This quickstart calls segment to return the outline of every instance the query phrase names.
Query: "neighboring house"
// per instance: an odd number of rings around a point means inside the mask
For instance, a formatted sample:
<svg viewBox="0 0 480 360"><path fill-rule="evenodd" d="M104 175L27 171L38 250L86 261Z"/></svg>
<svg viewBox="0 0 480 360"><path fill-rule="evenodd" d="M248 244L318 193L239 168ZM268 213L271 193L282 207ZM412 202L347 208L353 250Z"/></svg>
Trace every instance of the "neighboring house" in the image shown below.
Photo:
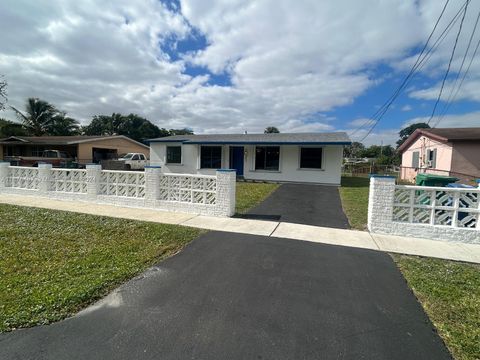
<svg viewBox="0 0 480 360"><path fill-rule="evenodd" d="M418 172L423 172L442 175L448 175L457 177L463 180L469 181L480 177L480 128L434 128L432 129L417 129L398 149L402 154L402 159L401 178L405 180L413 181Z"/></svg>
<svg viewBox="0 0 480 360"><path fill-rule="evenodd" d="M285 133L269 134L238 134L216 135L182 135L172 136L150 140L151 165L160 165L164 172L175 173L204 174L214 174L216 169L223 168L236 169L237 175L246 179L265 181L320 183L325 184L340 184L341 170L343 155L343 146L352 144L346 133L301 133L289 134Z"/></svg>
<svg viewBox="0 0 480 360"><path fill-rule="evenodd" d="M85 164L94 162L98 163L102 160L116 158L120 155L126 153L144 153L148 158L149 154L149 147L143 144L122 135L116 135L114 136L47 136L35 137L13 136L6 138L0 139L0 159L8 161L13 160L18 156L32 157L41 156L44 150L57 150L65 152L82 164Z"/></svg>

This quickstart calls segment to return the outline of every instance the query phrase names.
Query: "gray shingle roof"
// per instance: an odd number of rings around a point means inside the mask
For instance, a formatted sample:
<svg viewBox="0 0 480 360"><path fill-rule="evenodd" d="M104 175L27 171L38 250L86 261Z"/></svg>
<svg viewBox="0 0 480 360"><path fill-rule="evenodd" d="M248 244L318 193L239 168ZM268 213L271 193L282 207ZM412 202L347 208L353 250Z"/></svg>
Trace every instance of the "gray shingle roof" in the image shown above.
<svg viewBox="0 0 480 360"><path fill-rule="evenodd" d="M352 142L345 132L331 132L329 133L289 133L267 134L223 134L201 135L177 135L148 140L151 142L179 142L193 144L289 144L293 145L304 144L325 144L348 145Z"/></svg>

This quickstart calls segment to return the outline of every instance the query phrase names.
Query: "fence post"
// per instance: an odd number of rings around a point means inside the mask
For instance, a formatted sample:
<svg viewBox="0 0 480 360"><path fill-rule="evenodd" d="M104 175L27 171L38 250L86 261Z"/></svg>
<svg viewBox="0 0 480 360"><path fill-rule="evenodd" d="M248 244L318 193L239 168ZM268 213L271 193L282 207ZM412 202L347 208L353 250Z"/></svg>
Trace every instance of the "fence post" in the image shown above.
<svg viewBox="0 0 480 360"><path fill-rule="evenodd" d="M368 212L368 230L372 232L386 232L392 223L393 213L393 207L395 191L395 177L391 176L387 176L371 175L370 182Z"/></svg>
<svg viewBox="0 0 480 360"><path fill-rule="evenodd" d="M102 166L97 164L86 164L87 190L87 196L89 200L96 200L97 196L100 192L100 180L101 176Z"/></svg>
<svg viewBox="0 0 480 360"><path fill-rule="evenodd" d="M220 169L216 171L216 194L215 215L220 216L233 216L235 212L236 192L236 169Z"/></svg>
<svg viewBox="0 0 480 360"><path fill-rule="evenodd" d="M155 166L151 165L149 166L145 166L145 196L144 198L145 202L145 206L150 207L155 207L156 202L159 197L159 186L161 171L161 166Z"/></svg>
<svg viewBox="0 0 480 360"><path fill-rule="evenodd" d="M7 181L9 173L9 169L10 163L8 162L0 162L0 192L2 192L7 186Z"/></svg>
<svg viewBox="0 0 480 360"><path fill-rule="evenodd" d="M38 190L41 195L47 195L51 188L52 174L51 175L52 164L40 163L38 165Z"/></svg>

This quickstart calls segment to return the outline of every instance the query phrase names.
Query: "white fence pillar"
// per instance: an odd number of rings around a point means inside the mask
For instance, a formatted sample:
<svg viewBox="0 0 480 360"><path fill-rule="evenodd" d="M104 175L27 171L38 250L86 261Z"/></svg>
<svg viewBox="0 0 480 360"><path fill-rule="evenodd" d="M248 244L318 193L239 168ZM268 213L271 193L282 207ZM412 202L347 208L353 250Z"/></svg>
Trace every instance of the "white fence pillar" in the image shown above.
<svg viewBox="0 0 480 360"><path fill-rule="evenodd" d="M96 200L98 194L100 194L100 181L102 166L97 164L86 164L87 187L87 196L89 200Z"/></svg>
<svg viewBox="0 0 480 360"><path fill-rule="evenodd" d="M370 179L369 199L368 208L368 230L372 232L378 231L382 232L391 227L392 222L394 197L395 195L395 178L390 176L372 175Z"/></svg>
<svg viewBox="0 0 480 360"><path fill-rule="evenodd" d="M38 189L39 193L43 195L47 195L50 190L51 186L52 174L51 175L52 164L44 164L40 163L39 165L38 163Z"/></svg>
<svg viewBox="0 0 480 360"><path fill-rule="evenodd" d="M7 185L7 181L9 174L9 169L10 163L8 162L0 162L0 193Z"/></svg>
<svg viewBox="0 0 480 360"><path fill-rule="evenodd" d="M159 198L159 190L160 192L159 186L161 171L161 166L150 166L145 166L145 195L144 199L145 203L145 206L150 207L155 207L156 202Z"/></svg>
<svg viewBox="0 0 480 360"><path fill-rule="evenodd" d="M233 216L235 212L236 190L236 170L232 169L220 169L216 171L216 204L215 215L220 216Z"/></svg>

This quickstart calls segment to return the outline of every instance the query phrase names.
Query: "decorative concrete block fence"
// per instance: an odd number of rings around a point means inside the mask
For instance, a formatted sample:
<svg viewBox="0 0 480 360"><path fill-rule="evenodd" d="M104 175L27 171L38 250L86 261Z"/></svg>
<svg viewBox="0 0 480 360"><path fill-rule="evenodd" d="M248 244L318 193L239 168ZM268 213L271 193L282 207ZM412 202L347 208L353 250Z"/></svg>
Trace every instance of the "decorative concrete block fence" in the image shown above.
<svg viewBox="0 0 480 360"><path fill-rule="evenodd" d="M235 204L236 174L235 170L217 170L215 176L162 173L160 166L147 166L144 171L124 171L102 170L101 165L87 165L85 169L66 169L54 168L49 164L39 164L38 168L12 166L8 163L0 162L0 193L30 195L60 199L86 201L104 204L111 204L134 207L144 207L170 211L191 213L216 216L232 216L235 212Z"/></svg>
<svg viewBox="0 0 480 360"><path fill-rule="evenodd" d="M480 244L480 188L454 188L396 185L395 178L386 176L372 176L370 180L370 187L368 211L368 228L371 232L441 240Z"/></svg>

